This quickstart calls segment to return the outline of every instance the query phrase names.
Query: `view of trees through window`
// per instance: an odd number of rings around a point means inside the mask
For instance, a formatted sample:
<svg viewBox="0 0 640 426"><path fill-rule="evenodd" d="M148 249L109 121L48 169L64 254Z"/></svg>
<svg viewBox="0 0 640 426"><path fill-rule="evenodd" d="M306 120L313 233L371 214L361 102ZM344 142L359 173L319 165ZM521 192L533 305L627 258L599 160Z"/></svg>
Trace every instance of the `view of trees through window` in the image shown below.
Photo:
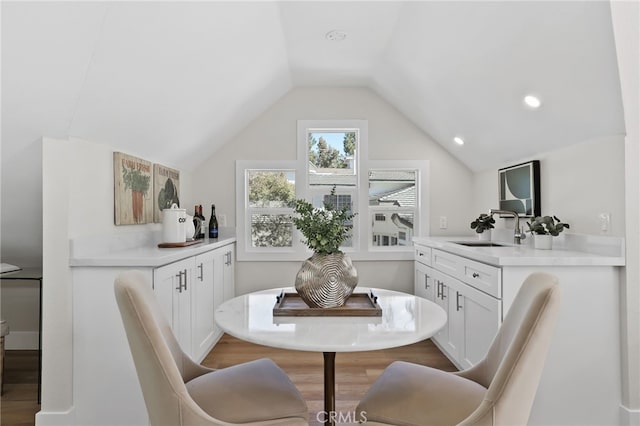
<svg viewBox="0 0 640 426"><path fill-rule="evenodd" d="M251 237L252 247L291 247L293 239L293 224L291 216L295 198L295 171L251 170L248 173L248 188L249 208L251 212ZM273 209L285 209L276 213Z"/></svg>
<svg viewBox="0 0 640 426"><path fill-rule="evenodd" d="M356 132L308 132L309 162L317 168L332 169L353 169L353 162L356 149Z"/></svg>

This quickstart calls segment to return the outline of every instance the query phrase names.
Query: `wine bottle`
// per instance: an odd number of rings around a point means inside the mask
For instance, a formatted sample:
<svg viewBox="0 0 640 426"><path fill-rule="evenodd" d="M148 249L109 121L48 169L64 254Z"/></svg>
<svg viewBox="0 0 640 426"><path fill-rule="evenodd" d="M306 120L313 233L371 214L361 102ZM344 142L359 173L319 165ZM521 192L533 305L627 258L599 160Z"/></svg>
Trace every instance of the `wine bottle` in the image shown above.
<svg viewBox="0 0 640 426"><path fill-rule="evenodd" d="M211 216L209 222L209 238L218 238L218 223L215 212L215 206L216 205L212 204L211 209Z"/></svg>
<svg viewBox="0 0 640 426"><path fill-rule="evenodd" d="M203 210L202 205L199 205L198 207L199 219L200 217L202 223L200 231L200 235L199 238L204 239L206 234L205 235L206 226L206 222L205 218L203 214Z"/></svg>
<svg viewBox="0 0 640 426"><path fill-rule="evenodd" d="M199 239L200 237L202 225L202 221L198 213L198 205L195 205L194 210L193 221L195 232L193 236L194 239Z"/></svg>

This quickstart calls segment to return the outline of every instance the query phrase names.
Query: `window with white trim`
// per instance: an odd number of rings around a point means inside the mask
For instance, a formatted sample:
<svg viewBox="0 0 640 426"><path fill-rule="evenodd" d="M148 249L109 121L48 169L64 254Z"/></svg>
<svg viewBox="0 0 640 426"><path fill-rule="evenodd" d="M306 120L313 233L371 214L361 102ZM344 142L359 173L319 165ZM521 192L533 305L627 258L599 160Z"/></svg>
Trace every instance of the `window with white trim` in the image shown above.
<svg viewBox="0 0 640 426"><path fill-rule="evenodd" d="M428 161L402 160L371 160L367 159L368 129L367 120L299 120L298 124L297 141L298 153L296 161L236 161L236 168L238 260L302 260L310 256L311 251L301 242L303 238L292 222L294 200L302 197L321 209L325 200L339 208L347 205L356 215L346 226L351 228L351 237L340 247L355 260L390 260L411 259L413 255L412 238L422 232L428 233L427 196ZM335 196L330 194L335 186Z"/></svg>

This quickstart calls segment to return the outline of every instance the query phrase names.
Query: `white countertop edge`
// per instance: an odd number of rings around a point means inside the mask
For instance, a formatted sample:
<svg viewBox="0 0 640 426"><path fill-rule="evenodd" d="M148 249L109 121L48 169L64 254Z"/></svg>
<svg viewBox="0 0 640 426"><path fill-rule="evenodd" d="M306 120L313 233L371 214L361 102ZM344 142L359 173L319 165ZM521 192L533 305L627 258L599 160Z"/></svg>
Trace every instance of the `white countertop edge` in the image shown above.
<svg viewBox="0 0 640 426"><path fill-rule="evenodd" d="M156 243L134 248L127 249L110 253L93 254L89 253L85 255L80 254L70 258L69 265L73 267L117 267L121 266L128 267L155 267L168 264L196 255L203 253L234 243L236 240L235 236L213 240L206 239L201 243L191 246L176 248L159 248Z"/></svg>
<svg viewBox="0 0 640 426"><path fill-rule="evenodd" d="M625 258L623 254L619 256L604 255L586 251L579 251L562 247L546 250L536 250L530 244L517 245L500 241L496 241L506 246L500 247L471 247L453 243L457 241L471 241L478 240L468 236L459 236L445 237L439 236L437 237L413 237L413 243L441 250L462 256L485 263L497 266L625 266ZM622 243L621 253L624 253L623 239L619 239Z"/></svg>

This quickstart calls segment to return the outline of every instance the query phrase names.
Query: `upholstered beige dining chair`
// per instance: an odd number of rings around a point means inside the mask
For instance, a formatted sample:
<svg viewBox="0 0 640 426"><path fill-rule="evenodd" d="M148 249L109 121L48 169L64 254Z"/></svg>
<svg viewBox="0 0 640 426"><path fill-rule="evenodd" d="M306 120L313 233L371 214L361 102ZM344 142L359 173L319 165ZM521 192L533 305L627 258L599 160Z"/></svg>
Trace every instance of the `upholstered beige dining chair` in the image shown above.
<svg viewBox="0 0 640 426"><path fill-rule="evenodd" d="M366 425L440 426L453 425L525 425L528 420L554 329L559 306L559 288L556 277L545 273L533 273L525 280L492 343L485 358L469 369L454 373L450 373L420 365L397 361L388 366L367 392L356 409L356 413L362 413L361 417L367 419Z"/></svg>
<svg viewBox="0 0 640 426"><path fill-rule="evenodd" d="M193 362L181 349L155 298L150 284L140 272L132 271L120 274L115 281L115 293L147 409L150 425L186 426L215 425L307 425L308 411L306 403L287 375L270 359L262 359L218 370L211 370Z"/></svg>

